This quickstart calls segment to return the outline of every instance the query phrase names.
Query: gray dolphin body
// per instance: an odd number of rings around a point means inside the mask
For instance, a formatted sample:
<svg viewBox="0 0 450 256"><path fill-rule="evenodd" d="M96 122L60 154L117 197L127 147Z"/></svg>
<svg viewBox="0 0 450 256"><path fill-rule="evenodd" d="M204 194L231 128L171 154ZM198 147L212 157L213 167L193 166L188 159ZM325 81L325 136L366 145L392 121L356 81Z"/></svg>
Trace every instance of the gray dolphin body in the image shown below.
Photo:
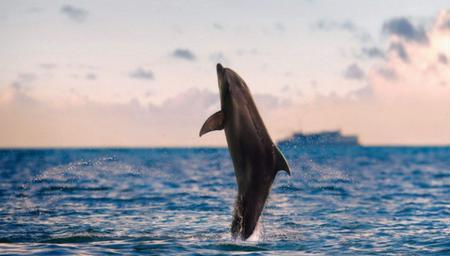
<svg viewBox="0 0 450 256"><path fill-rule="evenodd" d="M223 68L221 64L217 64L217 72L219 84L221 103L221 110L217 112L207 119L200 131L200 136L211 131L224 129L230 154L232 158L238 187L238 192L234 210L231 231L234 238L239 237L245 240L250 237L256 226L276 175L279 170L285 170L290 176L290 169L283 155L270 137L246 84L240 76L229 68Z"/></svg>

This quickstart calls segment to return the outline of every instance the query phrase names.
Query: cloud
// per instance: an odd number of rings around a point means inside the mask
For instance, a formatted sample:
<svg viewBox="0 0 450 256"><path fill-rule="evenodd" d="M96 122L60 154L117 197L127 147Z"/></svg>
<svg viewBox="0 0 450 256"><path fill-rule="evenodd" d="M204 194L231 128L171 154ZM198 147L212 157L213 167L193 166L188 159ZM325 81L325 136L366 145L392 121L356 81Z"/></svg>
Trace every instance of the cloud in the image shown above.
<svg viewBox="0 0 450 256"><path fill-rule="evenodd" d="M33 73L19 73L16 79L11 85L17 89L22 88L27 85L32 83L32 82L36 80L37 76Z"/></svg>
<svg viewBox="0 0 450 256"><path fill-rule="evenodd" d="M71 89L72 99L65 101L63 106L30 98L26 93L11 87L7 90L0 90L0 132L0 146L93 146L168 146L191 145L225 145L225 138L222 132L210 133L206 138L199 139L198 134L199 130L204 121L212 114L220 109L220 101L218 93L196 88L191 88L165 100L160 104L143 104L134 98L126 103L102 103L93 101ZM254 99L263 117L272 118L272 112L283 107L289 106L289 102L268 94L261 94L255 93Z"/></svg>
<svg viewBox="0 0 450 256"><path fill-rule="evenodd" d="M141 67L138 68L130 72L129 75L130 77L135 79L150 80L154 80L154 75L152 71L148 69L145 69Z"/></svg>
<svg viewBox="0 0 450 256"><path fill-rule="evenodd" d="M441 28L444 29L450 29L450 19L446 21L442 24Z"/></svg>
<svg viewBox="0 0 450 256"><path fill-rule="evenodd" d="M43 69L49 70L52 69L54 69L58 66L54 63L42 63L38 65L40 66L39 67Z"/></svg>
<svg viewBox="0 0 450 256"><path fill-rule="evenodd" d="M409 56L403 44L398 42L394 42L389 46L389 50L395 52L399 58L406 62L409 62Z"/></svg>
<svg viewBox="0 0 450 256"><path fill-rule="evenodd" d="M388 80L389 80L393 81L397 79L397 75L394 69L385 67L381 67L376 70L376 71L380 76Z"/></svg>
<svg viewBox="0 0 450 256"><path fill-rule="evenodd" d="M87 73L85 77L87 80L95 80L97 79L97 75L95 73L89 72L91 73Z"/></svg>
<svg viewBox="0 0 450 256"><path fill-rule="evenodd" d="M323 30L328 31L338 29L343 30L352 31L356 30L356 27L352 21L345 21L341 22L324 20L322 19L313 24L313 28L317 29L318 30Z"/></svg>
<svg viewBox="0 0 450 256"><path fill-rule="evenodd" d="M372 99L373 95L373 91L371 86L368 85L363 87L352 91L347 94L346 97L350 99L365 100Z"/></svg>
<svg viewBox="0 0 450 256"><path fill-rule="evenodd" d="M339 30L348 32L354 37L360 41L363 42L367 42L372 40L371 36L364 29L357 26L350 20L340 22L338 21L333 21L321 19L311 26L314 30L323 31L328 31Z"/></svg>
<svg viewBox="0 0 450 256"><path fill-rule="evenodd" d="M368 48L362 48L361 51L362 55L372 59L375 58L381 58L381 59L385 58L385 53L380 48L376 47L372 47Z"/></svg>
<svg viewBox="0 0 450 256"><path fill-rule="evenodd" d="M103 103L92 101L72 90L71 96L75 99L68 99L63 106L47 102L32 99L22 91L11 86L7 88L0 88L0 131L0 146L19 146L23 147L50 146L108 146L190 145L199 144L198 131L206 118L220 107L218 94L194 88L168 99L159 105L152 104L144 105L134 98L127 103Z"/></svg>
<svg viewBox="0 0 450 256"><path fill-rule="evenodd" d="M65 15L72 20L77 22L81 22L85 21L88 15L88 12L84 9L67 4L63 6L62 6L60 10L61 13Z"/></svg>
<svg viewBox="0 0 450 256"><path fill-rule="evenodd" d="M343 75L346 79L355 80L361 80L365 78L365 76L364 71L356 64L354 63L350 65L344 70Z"/></svg>
<svg viewBox="0 0 450 256"><path fill-rule="evenodd" d="M399 18L394 18L387 21L383 24L382 31L389 35L394 35L404 39L408 41L422 43L426 43L428 40L427 36L423 28L419 27L415 27L407 18L401 17Z"/></svg>
<svg viewBox="0 0 450 256"><path fill-rule="evenodd" d="M213 23L213 28L217 30L223 30L223 25L219 23L215 22L217 23Z"/></svg>
<svg viewBox="0 0 450 256"><path fill-rule="evenodd" d="M12 104L20 104L25 109L33 108L36 102L34 99L27 95L27 89L22 86L13 83L11 85L0 88L0 113L4 111L8 111L7 105ZM2 123L0 123L0 131L1 131ZM10 131L14 131L14 127L12 127ZM9 114L14 115L14 112ZM1 132L0 133L0 137L2 136ZM2 117L0 114L0 118ZM4 120L6 119L1 119Z"/></svg>
<svg viewBox="0 0 450 256"><path fill-rule="evenodd" d="M184 49L178 48L180 49L175 49L172 54L172 56L176 58L183 59L187 60L192 61L196 60L196 58L195 54L188 49Z"/></svg>
<svg viewBox="0 0 450 256"><path fill-rule="evenodd" d="M276 109L282 107L289 106L293 103L290 99L286 98L281 98L277 96L271 95L273 94L263 93L254 93L253 96L258 107L265 109L270 112L270 109Z"/></svg>
<svg viewBox="0 0 450 256"><path fill-rule="evenodd" d="M320 97L316 100L311 102L300 102L287 109L283 110L283 114L292 118L291 130L300 128L306 132L340 128L346 133L359 135L363 143L370 144L398 144L408 145L429 144L450 145L450 75L447 65L441 65L446 60L441 56L450 56L450 49L448 45L450 38L450 32L441 30L442 24L450 15L450 11L442 11L430 28L421 32L415 27L413 32L403 29L397 30L389 26L389 33L398 33L387 38L387 45L391 46L385 57L371 66L365 73L367 86L343 96L331 95L327 97ZM425 37L428 43L423 43ZM297 117L299 122L294 122ZM285 131L290 129L285 127Z"/></svg>
<svg viewBox="0 0 450 256"><path fill-rule="evenodd" d="M439 28L443 30L450 30L450 9L446 10L441 11L441 14L439 15L437 23Z"/></svg>
<svg viewBox="0 0 450 256"><path fill-rule="evenodd" d="M362 87L347 94L338 90L342 87L336 87L336 93L321 95L318 90L312 90L319 93L316 99L294 99L290 102L273 95L254 94L254 98L263 119L273 139L285 137L295 131L312 132L331 129L340 129L347 134L358 134L364 144L437 144L441 145L450 144L450 73L447 65L443 65L444 60L450 56L450 33L442 28L442 22L446 20L450 12L440 12L436 22L424 31L428 40L427 45L395 35L384 37L383 45L401 44L410 61L404 61L398 52L398 46L385 52L384 57L367 68L355 64L363 73ZM77 100L67 100L59 105L52 102L43 102L20 86L16 87L9 85L0 88L0 145L7 146L134 146L227 145L222 132L215 132L199 139L198 132L205 119L220 108L218 92L193 88L168 98L160 104L144 104L135 99L125 103L105 103L95 102L75 93L70 96ZM24 74L18 75L17 80L32 81L34 76Z"/></svg>
<svg viewBox="0 0 450 256"><path fill-rule="evenodd" d="M440 30L442 22L447 19L450 15L449 11L441 11L430 28L426 31L417 32L417 28L413 28L404 20L393 22L399 27L392 30L401 35L405 40L400 40L395 37L389 38L390 50L385 62L369 71L369 79L374 90L374 93L385 100L392 100L398 103L399 99L410 103L415 102L426 102L424 104L430 104L435 105L447 101L450 96L450 72L445 64L450 53L450 49L447 44L450 40L450 33ZM418 45L417 41L423 42L426 38L428 44L419 43Z"/></svg>
<svg viewBox="0 0 450 256"><path fill-rule="evenodd" d="M448 63L448 59L446 55L442 53L439 53L438 56L438 62L444 65L447 65Z"/></svg>
<svg viewBox="0 0 450 256"><path fill-rule="evenodd" d="M209 109L213 104L218 106L219 98L218 94L206 90L202 90L195 88L191 88L187 90L178 94L173 97L166 100L161 106L157 107L161 110L164 109L168 111L171 110L175 111L183 108L186 111L195 112L197 111L202 112L206 109Z"/></svg>

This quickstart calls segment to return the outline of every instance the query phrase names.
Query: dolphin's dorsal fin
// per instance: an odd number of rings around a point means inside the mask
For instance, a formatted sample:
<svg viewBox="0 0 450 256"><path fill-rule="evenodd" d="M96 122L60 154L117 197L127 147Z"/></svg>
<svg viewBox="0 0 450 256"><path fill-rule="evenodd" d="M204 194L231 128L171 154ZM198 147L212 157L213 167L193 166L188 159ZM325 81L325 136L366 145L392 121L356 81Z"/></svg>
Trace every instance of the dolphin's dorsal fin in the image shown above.
<svg viewBox="0 0 450 256"><path fill-rule="evenodd" d="M291 175L290 168L284 156L277 146L275 145L273 145L274 155L275 165L274 163L275 170L274 168L275 173L276 173L281 170L285 171L288 175Z"/></svg>
<svg viewBox="0 0 450 256"><path fill-rule="evenodd" d="M224 127L224 113L220 110L212 115L206 120L201 129L199 135L200 136L207 133L211 131L218 130L222 130Z"/></svg>

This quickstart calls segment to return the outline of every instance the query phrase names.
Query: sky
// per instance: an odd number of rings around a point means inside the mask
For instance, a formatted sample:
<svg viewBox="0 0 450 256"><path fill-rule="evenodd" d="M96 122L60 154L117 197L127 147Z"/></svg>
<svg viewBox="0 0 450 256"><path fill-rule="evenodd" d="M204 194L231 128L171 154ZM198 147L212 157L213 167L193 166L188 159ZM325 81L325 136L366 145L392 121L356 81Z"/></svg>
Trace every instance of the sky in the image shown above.
<svg viewBox="0 0 450 256"><path fill-rule="evenodd" d="M217 132L198 137L199 128L209 116L220 108L215 64L219 62L240 74L249 87L273 140L285 138L298 131L308 133L339 129L345 134L356 134L364 145L450 145L450 2L446 1L157 1L46 1L0 0L0 147L84 147L213 146L226 144L224 132Z"/></svg>

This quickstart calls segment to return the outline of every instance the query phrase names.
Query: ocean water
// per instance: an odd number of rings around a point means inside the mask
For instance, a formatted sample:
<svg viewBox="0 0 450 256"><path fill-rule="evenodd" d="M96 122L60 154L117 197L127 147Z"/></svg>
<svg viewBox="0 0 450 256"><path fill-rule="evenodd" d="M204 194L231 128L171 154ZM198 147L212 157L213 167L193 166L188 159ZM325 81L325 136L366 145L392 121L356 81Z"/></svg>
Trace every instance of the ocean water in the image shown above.
<svg viewBox="0 0 450 256"><path fill-rule="evenodd" d="M291 178L282 172L278 174L260 222L260 236L254 241L233 241L229 232L233 204L236 193L234 172L227 148L169 149L88 149L0 150L0 254L34 254L38 255L97 254L196 255L200 254L221 255L237 254L246 255L450 255L450 148L412 148L342 147L295 147L282 149L292 168Z"/></svg>

